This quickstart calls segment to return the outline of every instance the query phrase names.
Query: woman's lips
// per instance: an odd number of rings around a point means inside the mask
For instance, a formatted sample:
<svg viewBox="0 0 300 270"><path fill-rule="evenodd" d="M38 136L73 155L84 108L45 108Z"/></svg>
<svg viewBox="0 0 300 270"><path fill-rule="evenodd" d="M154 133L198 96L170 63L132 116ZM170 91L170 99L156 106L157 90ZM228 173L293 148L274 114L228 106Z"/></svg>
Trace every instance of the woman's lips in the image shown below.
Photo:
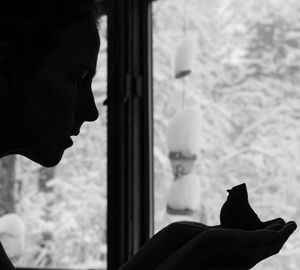
<svg viewBox="0 0 300 270"><path fill-rule="evenodd" d="M64 148L68 148L72 146L73 144L73 143L72 139L68 136L66 137L64 137L61 141L60 146Z"/></svg>
<svg viewBox="0 0 300 270"><path fill-rule="evenodd" d="M66 141L67 147L71 147L73 144L73 140L69 137L68 136Z"/></svg>

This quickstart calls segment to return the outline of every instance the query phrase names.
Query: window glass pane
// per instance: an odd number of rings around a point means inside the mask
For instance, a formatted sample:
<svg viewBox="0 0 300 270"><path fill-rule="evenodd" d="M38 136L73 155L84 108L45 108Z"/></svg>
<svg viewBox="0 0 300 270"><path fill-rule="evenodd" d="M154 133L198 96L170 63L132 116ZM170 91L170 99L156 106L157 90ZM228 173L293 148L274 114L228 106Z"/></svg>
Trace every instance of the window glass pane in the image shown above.
<svg viewBox="0 0 300 270"><path fill-rule="evenodd" d="M107 187L106 182L107 144L106 131L107 127L106 120L106 109L103 105L106 95L106 53L107 49L106 36L106 17L101 17L99 28L101 39L101 46L97 66L98 72L94 78L92 87L100 116L95 122L83 123L79 137L73 137L74 145L66 150L63 158L59 164L52 168L45 168L21 156L9 156L0 160L0 181L1 185L0 208L1 213L0 222L0 238L8 254L16 266L41 268L46 267L88 269L89 268L106 269L106 199ZM14 230L19 233L18 237L11 235Z"/></svg>
<svg viewBox="0 0 300 270"><path fill-rule="evenodd" d="M300 2L291 0L242 1L238 0L166 0L153 2L154 104L155 231L176 220L194 220L210 225L220 224L220 210L227 197L226 190L241 183L247 183L249 199L251 205L263 221L279 217L299 223L300 219L300 66ZM300 232L296 231L280 254L259 264L255 269L300 269Z"/></svg>

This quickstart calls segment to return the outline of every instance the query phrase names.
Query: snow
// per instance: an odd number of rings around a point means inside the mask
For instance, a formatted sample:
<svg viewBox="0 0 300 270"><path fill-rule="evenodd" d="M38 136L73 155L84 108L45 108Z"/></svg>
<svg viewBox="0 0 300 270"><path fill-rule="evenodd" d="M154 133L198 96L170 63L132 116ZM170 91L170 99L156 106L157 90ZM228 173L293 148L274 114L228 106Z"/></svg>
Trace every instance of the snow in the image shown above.
<svg viewBox="0 0 300 270"><path fill-rule="evenodd" d="M169 151L186 151L190 153L193 153L199 149L201 141L201 135L202 113L200 109L196 107L188 107L179 111L170 121L167 132L167 142Z"/></svg>
<svg viewBox="0 0 300 270"><path fill-rule="evenodd" d="M173 182L169 190L167 197L167 206L173 209L174 211L179 210L185 210L187 209L193 211L197 211L199 207L200 203L200 183L198 174L191 173L191 174L186 175L179 179Z"/></svg>
<svg viewBox="0 0 300 270"><path fill-rule="evenodd" d="M185 37L184 38L177 49L175 60L175 76L176 78L180 78L180 74L186 73L189 74L193 69L193 63L195 59L196 55L196 35L192 35L190 34L189 36Z"/></svg>

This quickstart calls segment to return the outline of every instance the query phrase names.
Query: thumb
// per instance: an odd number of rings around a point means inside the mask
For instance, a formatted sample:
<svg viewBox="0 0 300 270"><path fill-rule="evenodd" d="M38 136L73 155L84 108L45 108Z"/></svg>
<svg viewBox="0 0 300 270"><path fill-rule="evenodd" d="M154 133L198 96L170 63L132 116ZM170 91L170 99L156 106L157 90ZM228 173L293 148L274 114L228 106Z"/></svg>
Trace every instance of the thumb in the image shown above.
<svg viewBox="0 0 300 270"><path fill-rule="evenodd" d="M277 219L276 221L271 223L263 229L267 230L280 231L286 224L283 219Z"/></svg>
<svg viewBox="0 0 300 270"><path fill-rule="evenodd" d="M289 221L291 222L286 223L285 227L284 225L283 227L279 232L282 239L282 245L286 242L292 233L296 230L297 226L297 224L293 221Z"/></svg>

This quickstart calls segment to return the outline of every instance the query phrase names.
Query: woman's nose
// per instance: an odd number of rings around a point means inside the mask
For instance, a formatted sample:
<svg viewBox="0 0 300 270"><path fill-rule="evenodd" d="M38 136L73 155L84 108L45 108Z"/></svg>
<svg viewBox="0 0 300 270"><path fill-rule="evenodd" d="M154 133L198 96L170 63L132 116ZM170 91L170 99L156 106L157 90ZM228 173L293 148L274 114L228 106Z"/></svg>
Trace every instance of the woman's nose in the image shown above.
<svg viewBox="0 0 300 270"><path fill-rule="evenodd" d="M80 97L79 103L78 114L77 112L78 117L84 121L95 121L99 117L99 113L96 105L92 90L90 88L89 91L86 91L85 94Z"/></svg>

